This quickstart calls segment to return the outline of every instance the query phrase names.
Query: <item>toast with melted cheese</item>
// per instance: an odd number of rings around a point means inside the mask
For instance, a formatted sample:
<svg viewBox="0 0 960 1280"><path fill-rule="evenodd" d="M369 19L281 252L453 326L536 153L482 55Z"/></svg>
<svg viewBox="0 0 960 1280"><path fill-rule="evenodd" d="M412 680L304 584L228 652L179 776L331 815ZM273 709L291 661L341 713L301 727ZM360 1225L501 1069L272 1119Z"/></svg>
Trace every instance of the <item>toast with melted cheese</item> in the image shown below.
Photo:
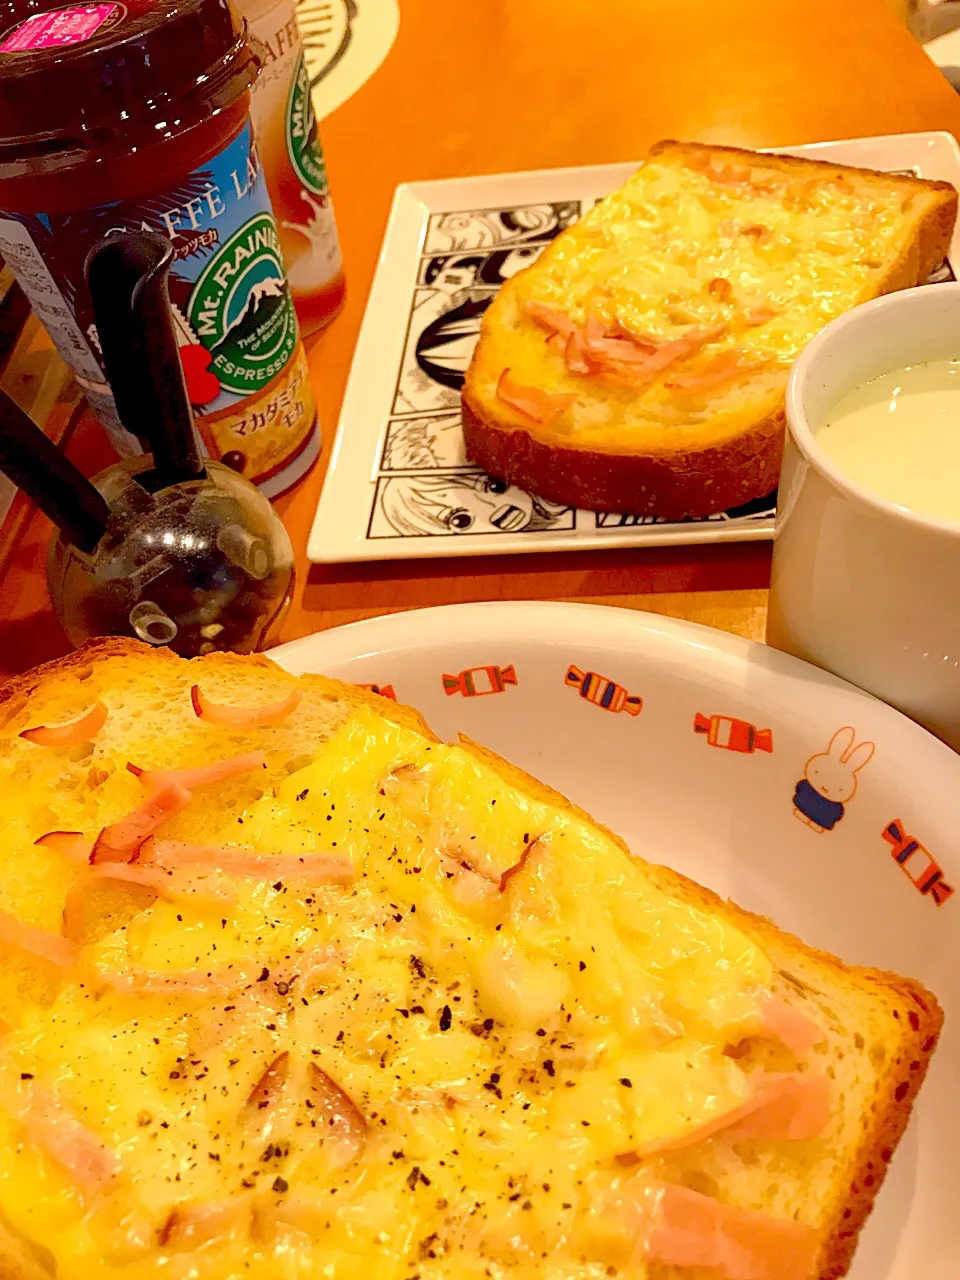
<svg viewBox="0 0 960 1280"><path fill-rule="evenodd" d="M467 456L490 473L556 502L589 509L650 514L672 519L709 515L763 497L777 486L784 428L784 391L790 365L810 338L843 311L881 294L923 282L947 254L957 209L957 193L950 184L732 148L669 141L658 143L633 177L552 242L535 263L506 282L485 314L462 394Z"/></svg>
<svg viewBox="0 0 960 1280"><path fill-rule="evenodd" d="M9 684L0 695L0 847L0 1274L19 1280L174 1277L420 1280L592 1280L832 1280L844 1273L935 1046L942 1018L934 996L905 978L842 964L671 871L632 858L623 843L562 797L472 742L439 743L414 711L323 676L292 677L261 657L215 655L190 662L125 641L102 641Z"/></svg>

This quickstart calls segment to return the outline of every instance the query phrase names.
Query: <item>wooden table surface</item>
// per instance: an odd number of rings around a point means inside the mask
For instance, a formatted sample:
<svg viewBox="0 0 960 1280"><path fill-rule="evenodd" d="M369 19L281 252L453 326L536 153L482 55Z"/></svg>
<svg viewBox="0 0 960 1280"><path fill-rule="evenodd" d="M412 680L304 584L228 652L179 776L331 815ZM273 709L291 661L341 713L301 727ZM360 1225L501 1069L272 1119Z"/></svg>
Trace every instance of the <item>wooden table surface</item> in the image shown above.
<svg viewBox="0 0 960 1280"><path fill-rule="evenodd" d="M499 0L401 0L401 31L385 63L365 86L321 125L349 279L346 310L310 347L311 366L326 438L324 461L279 504L298 555L298 588L281 640L378 614L443 603L526 598L578 600L654 610L762 639L770 544L565 553L308 567L304 549L394 188L398 182L534 168L638 160L653 141L670 136L761 147L936 127L960 134L960 99L881 0ZM50 527L38 516L29 527L0 586L0 670L20 670L67 648L47 601L41 566ZM74 441L74 453L89 465L98 448L90 427Z"/></svg>

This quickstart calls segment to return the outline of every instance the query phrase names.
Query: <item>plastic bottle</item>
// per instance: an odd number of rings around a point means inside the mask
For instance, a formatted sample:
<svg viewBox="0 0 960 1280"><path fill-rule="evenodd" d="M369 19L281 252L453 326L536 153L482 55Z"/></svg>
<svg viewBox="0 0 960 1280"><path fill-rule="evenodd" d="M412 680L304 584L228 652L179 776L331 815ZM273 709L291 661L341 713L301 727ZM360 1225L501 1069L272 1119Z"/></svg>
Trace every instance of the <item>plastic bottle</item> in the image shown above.
<svg viewBox="0 0 960 1280"><path fill-rule="evenodd" d="M247 20L251 38L263 66L252 92L252 113L257 141L277 222L287 270L302 331L307 335L330 322L343 306L345 287L337 228L311 99L309 79L296 15L296 0L235 0L235 7Z"/></svg>
<svg viewBox="0 0 960 1280"><path fill-rule="evenodd" d="M123 456L141 452L141 444L121 426L104 369L83 268L87 253L110 229L154 229L169 237L176 252L170 287L191 403L205 451L255 481L268 496L281 492L307 470L319 452L316 411L278 234L251 127L249 94L260 63L227 0L107 0L63 6L56 0L0 0L0 250Z"/></svg>

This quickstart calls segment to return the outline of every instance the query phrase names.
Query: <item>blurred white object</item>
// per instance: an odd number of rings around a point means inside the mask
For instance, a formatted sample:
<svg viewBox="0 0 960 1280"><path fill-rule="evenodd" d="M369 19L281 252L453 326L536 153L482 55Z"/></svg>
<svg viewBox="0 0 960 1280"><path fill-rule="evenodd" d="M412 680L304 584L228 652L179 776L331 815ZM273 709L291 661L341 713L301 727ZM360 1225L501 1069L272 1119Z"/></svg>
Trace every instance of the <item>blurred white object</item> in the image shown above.
<svg viewBox="0 0 960 1280"><path fill-rule="evenodd" d="M954 87L960 90L960 28L935 38L924 44L924 50ZM960 4L949 6L960 11ZM960 12L957 19L960 20Z"/></svg>
<svg viewBox="0 0 960 1280"><path fill-rule="evenodd" d="M960 90L960 0L916 0L911 6L908 18L908 24L916 38L922 42L925 51L954 87Z"/></svg>
<svg viewBox="0 0 960 1280"><path fill-rule="evenodd" d="M906 21L916 38L925 44L933 42L951 33L960 26L960 0L908 0ZM938 57L933 59L939 63Z"/></svg>
<svg viewBox="0 0 960 1280"><path fill-rule="evenodd" d="M321 120L356 92L381 64L392 46L399 28L399 10L397 0L298 0L297 10L316 117Z"/></svg>

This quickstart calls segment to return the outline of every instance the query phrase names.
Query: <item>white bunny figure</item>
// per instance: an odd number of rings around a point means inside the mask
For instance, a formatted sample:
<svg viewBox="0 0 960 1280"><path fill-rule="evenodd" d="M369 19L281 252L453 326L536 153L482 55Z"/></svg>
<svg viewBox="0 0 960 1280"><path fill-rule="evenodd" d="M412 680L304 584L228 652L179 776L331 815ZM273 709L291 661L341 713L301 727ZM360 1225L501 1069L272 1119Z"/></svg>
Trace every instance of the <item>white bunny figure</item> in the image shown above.
<svg viewBox="0 0 960 1280"><path fill-rule="evenodd" d="M804 779L797 784L793 798L794 815L819 833L832 829L844 815L846 803L854 796L857 788L857 773L867 764L874 754L875 746L873 742L862 742L854 746L856 734L854 727L846 726L837 730L831 739L827 751L813 755L806 763Z"/></svg>

